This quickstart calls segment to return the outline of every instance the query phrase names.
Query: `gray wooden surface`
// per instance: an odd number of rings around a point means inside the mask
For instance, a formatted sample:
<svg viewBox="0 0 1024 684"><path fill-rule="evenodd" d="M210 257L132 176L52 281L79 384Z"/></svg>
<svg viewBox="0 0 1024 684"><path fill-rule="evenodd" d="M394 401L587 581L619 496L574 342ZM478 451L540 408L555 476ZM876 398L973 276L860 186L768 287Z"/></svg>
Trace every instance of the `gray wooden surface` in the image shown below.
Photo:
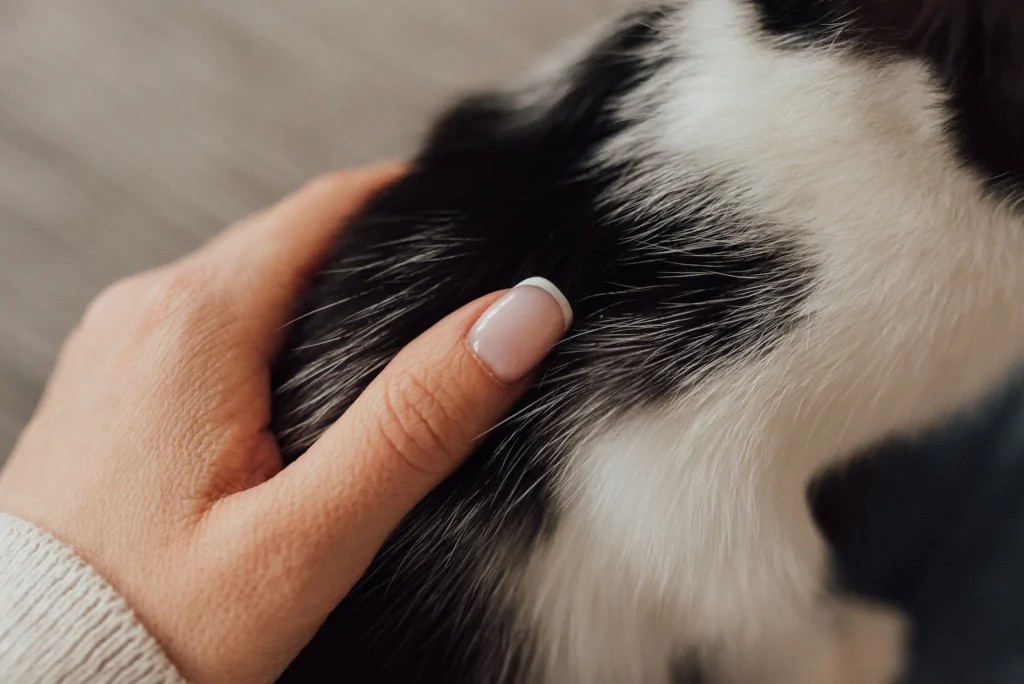
<svg viewBox="0 0 1024 684"><path fill-rule="evenodd" d="M410 153L435 112L459 92L501 82L521 72L562 39L629 4L633 0L292 0L266 3L217 0L0 0L0 462L31 412L61 342L91 297L115 278L164 262L194 247L230 221L273 200L317 172Z"/></svg>

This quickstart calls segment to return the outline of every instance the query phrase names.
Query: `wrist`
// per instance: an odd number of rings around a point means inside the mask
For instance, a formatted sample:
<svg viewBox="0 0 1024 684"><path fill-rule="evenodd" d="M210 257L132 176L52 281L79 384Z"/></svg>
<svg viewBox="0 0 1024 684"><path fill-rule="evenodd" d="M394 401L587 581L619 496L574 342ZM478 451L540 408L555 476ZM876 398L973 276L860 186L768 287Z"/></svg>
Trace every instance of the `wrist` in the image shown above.
<svg viewBox="0 0 1024 684"><path fill-rule="evenodd" d="M0 677L9 682L61 681L70 684L93 682L105 684L145 681L161 684L179 684L184 681L158 644L137 619L123 598L97 572L78 557L72 549L32 524L0 513Z"/></svg>

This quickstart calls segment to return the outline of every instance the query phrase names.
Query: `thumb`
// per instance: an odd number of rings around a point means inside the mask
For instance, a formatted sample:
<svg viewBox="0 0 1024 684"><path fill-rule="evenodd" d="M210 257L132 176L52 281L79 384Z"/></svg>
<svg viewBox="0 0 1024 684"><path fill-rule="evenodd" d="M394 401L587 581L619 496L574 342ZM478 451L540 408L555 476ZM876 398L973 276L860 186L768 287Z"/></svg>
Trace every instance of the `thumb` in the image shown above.
<svg viewBox="0 0 1024 684"><path fill-rule="evenodd" d="M558 288L544 279L531 279L502 295L496 294L470 304L444 320L403 350L329 431L302 457L270 482L264 493L280 499L270 510L292 512L275 520L280 532L317 531L314 555L337 570L345 570L329 560L333 555L340 566L349 566L358 556L370 560L399 522L433 488L458 468L484 434L502 418L526 389L530 375L568 328L573 312Z"/></svg>

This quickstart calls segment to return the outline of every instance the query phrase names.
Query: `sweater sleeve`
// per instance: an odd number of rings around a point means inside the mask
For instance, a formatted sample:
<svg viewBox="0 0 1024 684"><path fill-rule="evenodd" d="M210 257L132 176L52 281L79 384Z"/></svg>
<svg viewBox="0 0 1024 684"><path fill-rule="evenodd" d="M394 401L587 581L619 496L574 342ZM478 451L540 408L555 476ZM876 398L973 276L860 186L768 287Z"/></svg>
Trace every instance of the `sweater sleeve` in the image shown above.
<svg viewBox="0 0 1024 684"><path fill-rule="evenodd" d="M32 524L0 513L0 680L8 684L39 684L57 682L68 684L185 684L183 679L157 643L136 618L124 600L95 570L80 559L72 549Z"/></svg>

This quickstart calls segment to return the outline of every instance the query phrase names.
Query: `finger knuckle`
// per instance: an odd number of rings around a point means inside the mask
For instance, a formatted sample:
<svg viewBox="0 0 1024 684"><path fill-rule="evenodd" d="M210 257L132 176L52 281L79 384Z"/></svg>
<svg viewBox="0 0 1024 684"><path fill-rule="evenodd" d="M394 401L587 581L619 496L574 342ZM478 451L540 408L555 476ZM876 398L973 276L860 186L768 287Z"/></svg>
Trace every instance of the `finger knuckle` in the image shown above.
<svg viewBox="0 0 1024 684"><path fill-rule="evenodd" d="M318 175L306 183L305 190L312 192L331 192L343 190L351 181L351 173L346 171L332 171Z"/></svg>
<svg viewBox="0 0 1024 684"><path fill-rule="evenodd" d="M136 306L147 274L139 274L118 280L104 288L87 306L82 319L82 326L88 328L98 324L103 325L116 318L122 318L128 315Z"/></svg>
<svg viewBox="0 0 1024 684"><path fill-rule="evenodd" d="M396 454L417 471L434 476L446 471L449 465L449 456L455 454L461 447L464 431L462 427L463 421L457 405L442 387L433 388L412 372L402 372L386 385L384 417L382 427L385 437Z"/></svg>
<svg viewBox="0 0 1024 684"><path fill-rule="evenodd" d="M198 266L182 265L171 269L151 283L140 297L136 317L136 324L140 331L145 333L157 330L176 331L186 336L193 334L197 328L206 328L222 307L211 278Z"/></svg>

